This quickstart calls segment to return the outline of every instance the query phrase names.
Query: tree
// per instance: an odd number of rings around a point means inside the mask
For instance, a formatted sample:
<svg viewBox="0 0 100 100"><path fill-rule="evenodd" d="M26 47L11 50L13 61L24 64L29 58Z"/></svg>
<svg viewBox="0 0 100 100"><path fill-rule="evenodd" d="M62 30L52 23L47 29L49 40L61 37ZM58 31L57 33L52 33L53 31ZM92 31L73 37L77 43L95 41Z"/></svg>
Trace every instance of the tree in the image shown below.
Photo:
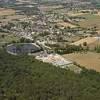
<svg viewBox="0 0 100 100"><path fill-rule="evenodd" d="M3 35L1 35L2 38L6 38L5 37L4 33Z"/></svg>
<svg viewBox="0 0 100 100"><path fill-rule="evenodd" d="M87 47L85 46L87 46L87 42L83 42L83 46Z"/></svg>

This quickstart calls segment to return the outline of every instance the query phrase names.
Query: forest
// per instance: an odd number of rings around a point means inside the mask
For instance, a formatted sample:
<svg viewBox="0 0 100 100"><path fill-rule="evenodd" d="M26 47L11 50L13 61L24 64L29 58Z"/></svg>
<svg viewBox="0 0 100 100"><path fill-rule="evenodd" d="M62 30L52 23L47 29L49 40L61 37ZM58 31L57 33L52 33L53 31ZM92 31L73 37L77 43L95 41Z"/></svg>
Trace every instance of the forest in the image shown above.
<svg viewBox="0 0 100 100"><path fill-rule="evenodd" d="M35 60L35 58L31 56L23 55L15 56L8 54L7 54L5 50L0 50L0 100L100 100L100 73L98 73L92 70L86 70L84 67L83 70L80 74L76 74L73 72L69 70L59 68L46 63L43 63L39 61Z"/></svg>

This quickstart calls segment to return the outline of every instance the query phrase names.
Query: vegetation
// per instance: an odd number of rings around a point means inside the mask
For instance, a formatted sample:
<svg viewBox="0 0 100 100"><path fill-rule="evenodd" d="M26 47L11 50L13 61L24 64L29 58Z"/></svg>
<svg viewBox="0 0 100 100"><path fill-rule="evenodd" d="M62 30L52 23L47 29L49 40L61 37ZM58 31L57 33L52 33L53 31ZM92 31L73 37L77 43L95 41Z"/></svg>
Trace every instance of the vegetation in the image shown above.
<svg viewBox="0 0 100 100"><path fill-rule="evenodd" d="M98 53L100 53L100 45L99 45L95 47L95 51Z"/></svg>
<svg viewBox="0 0 100 100"><path fill-rule="evenodd" d="M22 36L18 42L23 43L30 43L34 42L34 41L27 39L26 39L23 37Z"/></svg>
<svg viewBox="0 0 100 100"><path fill-rule="evenodd" d="M100 94L99 96L100 90L100 74L95 72L96 71L90 71L83 69L83 72L80 74L79 75L72 72L68 70L62 69L58 67L55 67L51 65L40 62L36 60L32 57L24 56L26 55L20 56L13 56L6 53L5 52L5 51L0 50L0 100L90 100L100 100Z"/></svg>
<svg viewBox="0 0 100 100"><path fill-rule="evenodd" d="M70 45L66 45L68 46L61 48L63 47L57 47L55 48L55 52L59 53L60 54L66 54L70 53L79 52L83 51L83 49L81 45L80 46Z"/></svg>

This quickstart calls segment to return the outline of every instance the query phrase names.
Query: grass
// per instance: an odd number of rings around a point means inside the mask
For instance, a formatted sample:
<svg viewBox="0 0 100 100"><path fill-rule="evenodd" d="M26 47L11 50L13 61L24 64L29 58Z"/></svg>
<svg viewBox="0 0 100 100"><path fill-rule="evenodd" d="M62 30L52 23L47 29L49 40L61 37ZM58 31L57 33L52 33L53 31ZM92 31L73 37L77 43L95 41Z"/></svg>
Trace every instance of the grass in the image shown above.
<svg viewBox="0 0 100 100"><path fill-rule="evenodd" d="M20 39L12 34L6 33L0 33L0 48L3 44L8 43L9 43L13 41L18 41ZM4 35L4 37L1 36Z"/></svg>
<svg viewBox="0 0 100 100"><path fill-rule="evenodd" d="M18 37L17 37L12 34L8 34L4 36L4 38L1 37L1 33L0 35L0 42L10 42L14 40L14 41L18 40Z"/></svg>

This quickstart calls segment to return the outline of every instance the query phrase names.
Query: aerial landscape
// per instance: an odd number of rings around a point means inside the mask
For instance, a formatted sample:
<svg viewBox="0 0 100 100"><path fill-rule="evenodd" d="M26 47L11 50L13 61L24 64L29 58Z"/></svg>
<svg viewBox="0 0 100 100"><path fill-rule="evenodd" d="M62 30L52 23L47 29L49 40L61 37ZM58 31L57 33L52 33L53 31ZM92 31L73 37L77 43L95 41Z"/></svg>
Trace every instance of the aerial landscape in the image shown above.
<svg viewBox="0 0 100 100"><path fill-rule="evenodd" d="M100 0L0 0L0 100L100 100Z"/></svg>

